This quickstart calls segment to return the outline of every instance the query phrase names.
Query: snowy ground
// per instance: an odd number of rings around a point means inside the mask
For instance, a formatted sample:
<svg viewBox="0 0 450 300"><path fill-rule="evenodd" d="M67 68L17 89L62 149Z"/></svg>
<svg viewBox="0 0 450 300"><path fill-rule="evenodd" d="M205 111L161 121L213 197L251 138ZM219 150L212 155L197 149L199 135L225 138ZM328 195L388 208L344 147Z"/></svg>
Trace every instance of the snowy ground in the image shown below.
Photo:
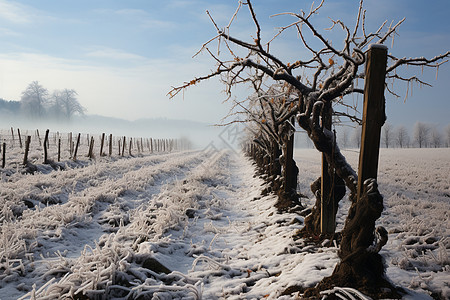
<svg viewBox="0 0 450 300"><path fill-rule="evenodd" d="M91 162L68 163L64 171L51 171L41 166L39 174L25 175L10 169L2 173L0 196L0 299L53 299L64 296L79 298L83 295L93 298L107 294L109 298L136 298L140 296L157 299L286 299L297 298L296 294L281 296L282 292L291 285L313 286L325 276L330 275L338 261L336 248L318 247L291 239L304 219L293 214L277 214L273 206L276 199L272 196L261 197L261 180L253 177L254 169L247 159L230 151L214 152L188 151L182 152L151 154L125 158L103 157ZM385 210L380 221L389 231L389 241L382 251L388 265L388 275L396 284L407 288L410 293L405 299L430 299L430 291L450 298L449 224L450 188L450 149L428 149L382 150L381 154L379 186L385 200ZM296 157L300 170L299 187L310 198L303 201L308 205L315 203L308 186L320 173L319 155L314 150L297 150ZM337 220L341 229L348 207L348 201L343 201ZM358 153L346 150L350 163L356 164Z"/></svg>

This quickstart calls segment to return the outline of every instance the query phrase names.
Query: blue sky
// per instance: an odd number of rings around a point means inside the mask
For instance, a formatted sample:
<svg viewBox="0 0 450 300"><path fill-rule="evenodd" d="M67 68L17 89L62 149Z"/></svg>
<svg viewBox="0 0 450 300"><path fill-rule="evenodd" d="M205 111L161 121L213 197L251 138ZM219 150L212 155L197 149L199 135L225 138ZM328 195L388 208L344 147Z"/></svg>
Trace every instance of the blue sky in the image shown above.
<svg viewBox="0 0 450 300"><path fill-rule="evenodd" d="M216 79L205 82L187 90L184 95L169 101L166 95L172 85L177 85L215 69L214 62L206 54L192 58L202 44L215 35L215 30L204 11L209 10L220 26L225 26L238 5L236 1L168 0L164 1L144 0L121 1L117 0L40 0L8 1L0 0L0 97L9 100L19 100L22 92L30 82L36 80L49 90L68 88L77 90L79 101L88 109L88 113L124 118L129 120L158 117L186 119L215 123L228 113L228 105L221 102L225 99L222 86ZM406 16L406 21L400 29L393 48L388 44L391 53L398 56L432 56L450 50L450 23L447 18L450 11L450 0L427 1L417 0L368 0L364 2L367 10L367 30L376 30L383 21L397 21ZM435 71L424 71L424 78L432 84L433 88L414 87L412 95L405 101L388 96L388 121L395 125L404 124L410 127L417 120L445 126L450 122L448 114L450 107L447 87L450 82L450 64L441 67L437 81ZM269 17L276 13L309 9L312 1L264 0L254 0L253 4L264 31L264 38L276 33L276 27L288 24L293 20L287 16ZM330 25L329 17L353 24L359 1L330 0L313 20L321 32ZM284 38L279 38L273 48L280 57L295 61L302 50L294 33L287 33ZM250 40L254 27L245 8L231 29L231 33ZM249 90L239 88L236 97L245 97ZM401 84L397 90L404 95L404 89Z"/></svg>

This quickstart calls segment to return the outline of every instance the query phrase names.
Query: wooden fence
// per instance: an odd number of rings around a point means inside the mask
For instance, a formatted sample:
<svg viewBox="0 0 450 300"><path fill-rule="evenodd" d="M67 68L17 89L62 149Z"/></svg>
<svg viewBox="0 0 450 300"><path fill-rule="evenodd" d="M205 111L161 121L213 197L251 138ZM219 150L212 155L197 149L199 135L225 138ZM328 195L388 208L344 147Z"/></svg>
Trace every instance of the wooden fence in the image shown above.
<svg viewBox="0 0 450 300"><path fill-rule="evenodd" d="M107 156L128 157L136 155L170 152L188 149L189 145L178 139L150 138L136 138L132 137L107 135L103 132L100 136L80 133L75 135L71 132L63 134L58 132L50 132L50 130L46 130L43 140L39 130L30 131L30 130L23 131L11 127L9 130L0 130L0 149L2 161L1 167L5 168L9 165L27 165L31 159L36 163L49 163L50 161L73 160L77 160L80 156L84 156L89 159Z"/></svg>

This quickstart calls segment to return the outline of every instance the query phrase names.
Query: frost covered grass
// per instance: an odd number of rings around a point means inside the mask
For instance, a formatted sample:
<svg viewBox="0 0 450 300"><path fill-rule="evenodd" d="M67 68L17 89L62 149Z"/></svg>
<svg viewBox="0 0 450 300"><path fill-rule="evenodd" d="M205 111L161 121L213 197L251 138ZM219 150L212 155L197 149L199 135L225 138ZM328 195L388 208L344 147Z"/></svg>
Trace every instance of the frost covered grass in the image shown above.
<svg viewBox="0 0 450 300"><path fill-rule="evenodd" d="M437 148L435 149L381 149L378 177L379 189L384 198L385 209L378 223L389 231L389 240L380 253L384 256L387 264L387 275L397 285L419 291L425 291L443 299L450 299L450 228L449 224L450 214L450 148ZM302 169L310 179L317 178L320 173L320 154L312 150L298 150L296 158L301 171L299 176L303 178ZM342 228L348 208L348 201L341 200L340 210L338 216L338 228ZM343 151L350 164L356 169L358 164L359 153L354 150ZM307 188L306 184L300 179L301 190L312 196L311 192L303 190Z"/></svg>
<svg viewBox="0 0 450 300"><path fill-rule="evenodd" d="M303 218L295 214L278 214L274 206L276 198L272 195L261 197L262 181L254 176L254 167L247 159L230 151L210 154L192 151L149 155L119 159L105 157L60 171L45 172L26 175L16 171L2 177L0 233L0 299L54 299L59 297L101 299L120 298L137 299L284 299L301 298L302 289L314 286L324 277L331 274L338 260L336 247L324 247L292 238L297 230L302 228ZM387 274L395 284L407 289L406 299L431 299L430 295L444 299L449 297L449 230L448 226L450 155L449 149L382 149L380 162L379 189L384 196L385 210L379 221L389 232L389 241L381 252L388 266ZM300 171L299 188L308 198L302 201L311 207L315 201L308 187L320 174L320 155L314 150L297 150L296 157ZM359 291L337 287L332 291L323 292L324 297L331 293L350 299L366 299ZM338 229L343 226L349 203L343 198L338 216ZM356 168L358 153L347 151L349 162Z"/></svg>

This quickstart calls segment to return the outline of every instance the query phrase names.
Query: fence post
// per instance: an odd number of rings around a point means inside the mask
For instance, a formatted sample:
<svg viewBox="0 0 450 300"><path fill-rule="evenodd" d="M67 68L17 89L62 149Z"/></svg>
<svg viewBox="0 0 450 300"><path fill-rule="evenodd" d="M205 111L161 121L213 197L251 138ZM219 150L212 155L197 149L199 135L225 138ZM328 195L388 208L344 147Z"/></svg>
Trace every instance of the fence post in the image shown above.
<svg viewBox="0 0 450 300"><path fill-rule="evenodd" d="M23 165L27 165L28 161L28 156L31 139L31 136L27 136L27 138L25 144L25 152L24 156Z"/></svg>
<svg viewBox="0 0 450 300"><path fill-rule="evenodd" d="M17 132L18 130L18 135L20 148L24 147L23 146L22 142L21 137L20 129L18 127Z"/></svg>
<svg viewBox="0 0 450 300"><path fill-rule="evenodd" d="M113 155L112 154L112 149L113 143L112 138L112 134L110 134L109 137L109 156Z"/></svg>
<svg viewBox="0 0 450 300"><path fill-rule="evenodd" d="M2 168L5 168L6 162L6 143L4 142L2 146L3 149L2 154Z"/></svg>
<svg viewBox="0 0 450 300"><path fill-rule="evenodd" d="M81 135L82 134L78 133L76 145L74 151L73 160L76 161L76 158L79 145L80 141L80 137Z"/></svg>
<svg viewBox="0 0 450 300"><path fill-rule="evenodd" d="M41 138L40 137L39 131L40 130L36 129L36 133L39 141L39 146L42 146Z"/></svg>
<svg viewBox="0 0 450 300"><path fill-rule="evenodd" d="M122 156L124 156L126 142L126 138L124 135L123 139L122 148Z"/></svg>
<svg viewBox="0 0 450 300"><path fill-rule="evenodd" d="M103 152L103 149L105 137L105 133L102 133L101 141L100 152L100 156L105 156Z"/></svg>
<svg viewBox="0 0 450 300"><path fill-rule="evenodd" d="M59 136L58 141L58 162L60 162L61 156L61 139Z"/></svg>
<svg viewBox="0 0 450 300"><path fill-rule="evenodd" d="M94 145L94 137L92 134L89 145L88 157L91 159L95 158L94 157L93 151Z"/></svg>
<svg viewBox="0 0 450 300"><path fill-rule="evenodd" d="M358 201L363 191L363 185L365 180L371 178L377 179L377 175L381 129L386 119L385 112L385 105L384 92L387 58L387 47L380 45L371 45L367 53L364 92L364 99L360 155L359 159L358 180Z"/></svg>
<svg viewBox="0 0 450 300"><path fill-rule="evenodd" d="M321 233L326 234L333 234L335 231L335 211L334 198L332 194L332 173L329 165L324 154L322 154L322 161L321 184ZM322 116L322 127L327 130L331 130L332 122L332 112L331 103L326 103L323 109Z"/></svg>
<svg viewBox="0 0 450 300"><path fill-rule="evenodd" d="M12 142L13 147L14 146L15 140L14 134L14 130L12 126L11 128L11 132Z"/></svg>
<svg viewBox="0 0 450 300"><path fill-rule="evenodd" d="M44 140L44 164L47 164L48 162L48 141L49 129L47 129L46 132Z"/></svg>
<svg viewBox="0 0 450 300"><path fill-rule="evenodd" d="M132 156L132 151L131 153L133 140L134 139L130 138L129 147L129 156Z"/></svg>
<svg viewBox="0 0 450 300"><path fill-rule="evenodd" d="M73 151L72 133L73 132L70 132L68 138L69 151L70 157L72 157Z"/></svg>

